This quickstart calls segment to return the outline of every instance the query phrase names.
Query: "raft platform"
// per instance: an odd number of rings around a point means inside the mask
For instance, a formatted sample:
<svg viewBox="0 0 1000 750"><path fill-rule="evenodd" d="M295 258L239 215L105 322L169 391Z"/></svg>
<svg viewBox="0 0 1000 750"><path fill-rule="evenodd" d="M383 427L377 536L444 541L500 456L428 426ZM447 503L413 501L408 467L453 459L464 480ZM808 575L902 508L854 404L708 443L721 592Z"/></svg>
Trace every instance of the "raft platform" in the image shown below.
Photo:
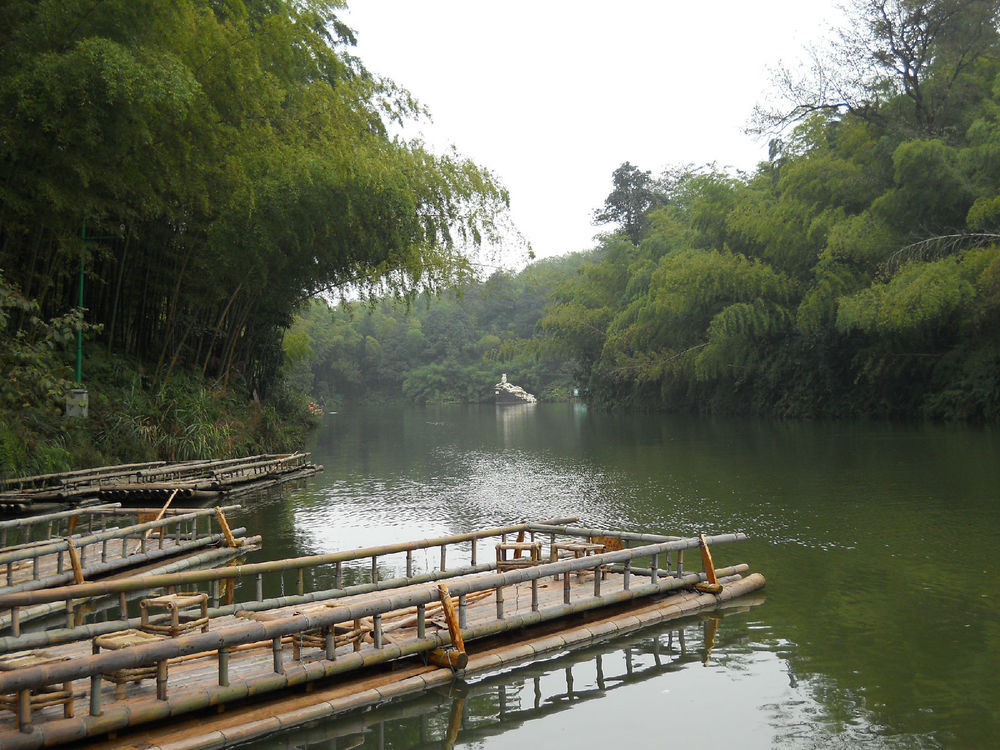
<svg viewBox="0 0 1000 750"><path fill-rule="evenodd" d="M311 463L308 453L269 454L225 460L140 463L0 480L0 511L21 512L54 505L82 505L106 502L137 503L161 503L171 498L208 503L305 477L323 470L322 466Z"/></svg>
<svg viewBox="0 0 1000 750"><path fill-rule="evenodd" d="M0 593L0 611L101 595L162 588L168 593L144 601L142 617L0 639L0 705L0 746L7 748L33 748L107 737L118 747L209 748L245 741L282 729L451 682L456 676L480 674L718 606L763 587L765 580L742 563L716 569L710 549L745 538L741 533L684 538L573 526L574 518L517 524L458 535L294 559L33 591ZM264 573L296 576L296 593L265 600L261 583ZM305 592L304 579L323 581L320 571L332 572L336 588ZM257 581L255 597L236 602L236 581ZM684 552L697 552L701 570L684 570ZM406 574L386 577L389 559ZM437 557L433 564L417 571L415 562ZM148 609L161 607L165 614L153 619ZM487 546L486 562L476 553Z"/></svg>

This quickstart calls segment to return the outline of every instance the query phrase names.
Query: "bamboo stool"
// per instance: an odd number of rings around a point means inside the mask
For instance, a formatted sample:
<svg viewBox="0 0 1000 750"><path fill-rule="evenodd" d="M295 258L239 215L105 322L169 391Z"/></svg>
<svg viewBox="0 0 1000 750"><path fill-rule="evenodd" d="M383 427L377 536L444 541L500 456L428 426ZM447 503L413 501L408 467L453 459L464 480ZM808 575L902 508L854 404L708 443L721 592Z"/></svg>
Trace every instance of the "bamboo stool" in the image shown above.
<svg viewBox="0 0 1000 750"><path fill-rule="evenodd" d="M208 596L205 592L187 594L178 593L140 600L141 622L139 629L144 632L175 637L191 630L199 628L204 632L209 631ZM165 609L169 614L168 624L150 623L150 610ZM189 614L185 611L194 607L198 607L201 611L195 615Z"/></svg>
<svg viewBox="0 0 1000 750"><path fill-rule="evenodd" d="M496 567L498 572L537 565L541 563L542 542L520 542L498 543L496 547ZM505 555L510 551L514 552L514 556L510 559ZM521 557L521 552L528 552L528 557Z"/></svg>
<svg viewBox="0 0 1000 750"><path fill-rule="evenodd" d="M72 681L66 681L59 687L49 685L30 690L19 691L15 694L0 695L0 709L7 709L15 713L20 731L31 732L31 715L33 709L62 704L64 718L73 718L73 704ZM67 660L71 657L55 657L43 651L35 651L4 658L0 662L0 671L12 671L22 668L45 665Z"/></svg>
<svg viewBox="0 0 1000 750"><path fill-rule="evenodd" d="M167 670L167 660L162 660L151 666L119 669L102 675L104 679L115 684L115 699L124 698L125 686L128 682L140 683L144 679L152 678L156 680L157 699L166 700ZM106 650L117 650L155 641L164 640L167 636L142 631L135 628L94 637L92 644L93 653L98 654L102 648Z"/></svg>
<svg viewBox="0 0 1000 750"><path fill-rule="evenodd" d="M562 557L566 558L570 557L579 558L601 553L605 550L606 545L586 542L553 542L550 546L550 561L555 562ZM585 571L582 570L578 572L578 578L582 578ZM554 580L559 580L559 574L555 574ZM602 577L607 575L602 569ZM568 553L564 555L560 555L561 552Z"/></svg>

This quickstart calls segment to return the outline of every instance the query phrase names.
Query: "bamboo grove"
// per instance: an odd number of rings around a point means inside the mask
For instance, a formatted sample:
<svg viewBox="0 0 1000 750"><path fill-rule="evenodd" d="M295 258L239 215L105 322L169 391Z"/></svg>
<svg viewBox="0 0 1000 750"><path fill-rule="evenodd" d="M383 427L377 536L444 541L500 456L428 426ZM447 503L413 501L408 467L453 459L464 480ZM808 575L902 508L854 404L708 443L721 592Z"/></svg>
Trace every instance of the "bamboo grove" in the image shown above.
<svg viewBox="0 0 1000 750"><path fill-rule="evenodd" d="M376 384L372 373L393 331L404 331L411 362L393 368L404 394L416 400L462 399L456 384L471 372L480 384L468 400L490 397L482 383L504 371L528 390L552 398L576 384L591 402L606 406L695 412L808 417L831 416L922 417L996 422L1000 417L1000 46L997 3L977 0L853 0L848 21L800 78L779 68L772 99L757 110L752 125L770 141L770 157L749 175L707 167L677 167L658 176L626 162L613 174L613 188L594 220L611 228L593 250L531 267L516 277L495 277L465 294L465 329L446 338L469 343L463 356L435 347L430 318L425 312L390 326L382 310L366 323L337 318L339 365L315 369L315 382L347 380L353 361L356 382ZM490 295L510 285L519 290L506 314L498 313ZM522 296L542 278L547 306ZM534 329L524 317L527 304L534 312Z"/></svg>
<svg viewBox="0 0 1000 750"><path fill-rule="evenodd" d="M337 17L344 3L314 0L5 0L0 6L0 270L6 303L0 313L7 342L38 338L38 321L59 320L77 306L82 273L86 327L101 348L136 359L155 389L182 368L224 383L236 376L250 391L264 396L281 366L281 333L300 301L324 289L350 285L362 294L408 294L445 285L469 272L467 252L492 234L508 199L491 175L456 154L436 155L395 135L398 124L424 114L408 93L370 74L350 52L353 34Z"/></svg>
<svg viewBox="0 0 1000 750"><path fill-rule="evenodd" d="M580 376L596 402L703 412L814 416L934 417L994 421L1000 418L1000 46L997 3L968 0L854 0L851 18L805 78L779 77L777 92L785 98L757 110L756 127L772 134L770 158L751 174L728 174L712 168L672 170L659 179L626 163L615 174L615 188L597 219L616 221L622 232L605 238L591 262L557 291L538 329L577 358Z"/></svg>

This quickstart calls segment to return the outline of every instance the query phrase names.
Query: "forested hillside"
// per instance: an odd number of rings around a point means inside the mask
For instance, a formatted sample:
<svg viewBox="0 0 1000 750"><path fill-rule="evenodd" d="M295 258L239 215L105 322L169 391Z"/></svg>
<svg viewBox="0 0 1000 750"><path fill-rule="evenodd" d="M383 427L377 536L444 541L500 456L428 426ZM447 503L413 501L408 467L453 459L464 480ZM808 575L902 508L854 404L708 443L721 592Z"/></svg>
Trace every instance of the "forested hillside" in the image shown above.
<svg viewBox="0 0 1000 750"><path fill-rule="evenodd" d="M585 261L583 254L539 261L518 274L496 271L482 282L469 282L438 297L424 295L408 306L387 298L374 307L359 303L332 308L319 298L298 316L284 339L287 384L332 404L360 401L387 401L475 403L493 399L493 386L505 371L511 381L546 399L565 399L571 394L575 376L573 362L561 351L548 351L534 334L553 290Z"/></svg>
<svg viewBox="0 0 1000 750"><path fill-rule="evenodd" d="M0 300L0 469L43 463L34 448L72 440L58 416L74 363L73 343L81 292L87 337L82 380L92 390L96 449L118 455L134 439L138 453L212 453L237 449L225 435L208 438L224 415L193 402L175 424L163 415L188 397L170 390L193 377L215 396L268 398L277 382L283 333L300 303L323 289L351 287L360 296L388 293L405 296L449 285L470 275L468 251L490 235L508 197L488 173L455 154L437 155L392 135L395 124L422 115L409 93L371 75L351 53L353 34L336 16L344 2L332 0L7 0L0 5ZM121 394L110 386L150 402L120 419ZM201 430L205 441L173 433ZM56 465L77 458L50 452ZM132 430L115 448L123 422Z"/></svg>
<svg viewBox="0 0 1000 750"><path fill-rule="evenodd" d="M365 323L374 333L355 332L354 356L326 381L340 393L340 383L399 385L410 398L433 398L444 392L477 401L489 395L485 371L456 368L457 352L427 344L428 324L440 319L454 328L449 341L465 343L465 362L485 361L492 376L534 356L562 359L564 367L516 374L530 390L563 392L573 382L596 404L707 413L824 416L928 417L996 421L1000 416L1000 47L997 2L974 0L855 0L849 22L800 74L779 69L773 103L756 112L755 127L771 139L770 158L750 174L734 174L711 167L670 169L657 176L626 162L614 173L611 193L594 218L615 230L557 283L550 279L548 304L529 333L536 302L517 310L521 324L505 336L472 312L493 280L458 304L451 300L423 316L398 320L399 346L378 331L385 309ZM406 365L407 353L420 350L423 366ZM368 370L375 360L389 367Z"/></svg>

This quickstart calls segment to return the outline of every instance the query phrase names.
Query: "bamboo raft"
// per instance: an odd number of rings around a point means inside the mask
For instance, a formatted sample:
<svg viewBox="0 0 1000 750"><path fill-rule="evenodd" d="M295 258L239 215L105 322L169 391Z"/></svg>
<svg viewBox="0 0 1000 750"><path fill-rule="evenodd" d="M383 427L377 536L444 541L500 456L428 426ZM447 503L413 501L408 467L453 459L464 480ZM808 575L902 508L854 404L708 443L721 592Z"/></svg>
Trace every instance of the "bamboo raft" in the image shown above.
<svg viewBox="0 0 1000 750"><path fill-rule="evenodd" d="M210 562L220 562L232 556L229 552L245 543L236 539L247 530L230 528L224 513L240 509L238 505L175 512L165 506L159 509L121 509L117 503L11 521L0 522L0 539L7 541L7 531L17 531L17 543L0 548L0 580L5 581L4 593L36 590L95 580L140 566L175 561L168 569L174 570ZM62 606L49 603L0 616L0 632L8 627L17 636L23 623L52 615ZM109 526L108 519L127 521L125 526ZM44 532L40 539L34 539L36 528Z"/></svg>
<svg viewBox="0 0 1000 750"><path fill-rule="evenodd" d="M572 645L555 654L540 651L518 663L510 658L509 645L492 646L475 654L458 684L447 680L437 689L421 690L380 705L377 711L356 711L340 716L322 713L324 702L335 701L349 694L345 685L269 702L265 705L230 709L213 720L211 729L206 731L199 719L180 719L161 729L136 731L121 739L93 744L95 749L150 750L212 748L239 741L244 733L256 738L262 726L270 724L276 733L268 736L268 746L277 750L297 750L314 746L348 748L363 745L367 735L376 737L375 746L383 748L385 728L396 729L402 721L417 725L412 747L453 747L460 741L467 744L497 736L509 728L565 711L576 703L598 701L618 688L642 683L690 664L709 664L719 628L726 615L744 613L765 600L762 594L749 594L721 604L709 613L671 621L671 628L664 632L663 625L620 630L607 639L596 638L584 645L577 645L572 630L561 633ZM581 687L573 670L582 665L588 680L596 674L596 686ZM503 669L476 670L476 662L490 664L495 657L503 660ZM303 726L295 717L300 710L314 711L316 719ZM426 671L420 673L425 682L436 680ZM617 671L608 662L622 662ZM375 677L369 684L378 689ZM488 701L474 700L485 695Z"/></svg>
<svg viewBox="0 0 1000 750"><path fill-rule="evenodd" d="M174 496L181 500L211 502L308 476L322 470L322 466L310 462L308 453L272 454L225 460L170 462L154 462L113 466L53 474L0 480L0 509L10 512L21 512L51 505L83 505L105 502L135 503L162 502Z"/></svg>
<svg viewBox="0 0 1000 750"><path fill-rule="evenodd" d="M86 598L154 589L167 593L144 601L142 617L76 626L0 639L0 708L0 747L42 747L109 735L122 745L127 730L194 712L196 719L181 737L167 727L144 734L140 746L207 748L248 740L280 729L450 682L458 674L476 674L719 605L764 586L763 577L739 563L716 569L709 548L745 538L739 534L682 538L571 526L572 518L539 524L525 523L420 541L287 560L0 594L0 608L14 621L20 609L57 602L69 607ZM282 596L264 599L263 574L280 575ZM321 571L333 572L334 588L305 591L306 576L322 585ZM684 570L684 552L699 552L702 571ZM439 549L439 563L417 570L416 561ZM151 632L149 609L163 605L168 609ZM244 711L236 723L208 709ZM385 576L388 559L398 561L403 576ZM296 577L295 594L284 594L285 574ZM237 602L249 581L256 581L254 596ZM187 628L176 616L185 605L194 628ZM487 561L478 560L478 549L484 542L491 547ZM253 709L246 701L264 696L270 703Z"/></svg>

